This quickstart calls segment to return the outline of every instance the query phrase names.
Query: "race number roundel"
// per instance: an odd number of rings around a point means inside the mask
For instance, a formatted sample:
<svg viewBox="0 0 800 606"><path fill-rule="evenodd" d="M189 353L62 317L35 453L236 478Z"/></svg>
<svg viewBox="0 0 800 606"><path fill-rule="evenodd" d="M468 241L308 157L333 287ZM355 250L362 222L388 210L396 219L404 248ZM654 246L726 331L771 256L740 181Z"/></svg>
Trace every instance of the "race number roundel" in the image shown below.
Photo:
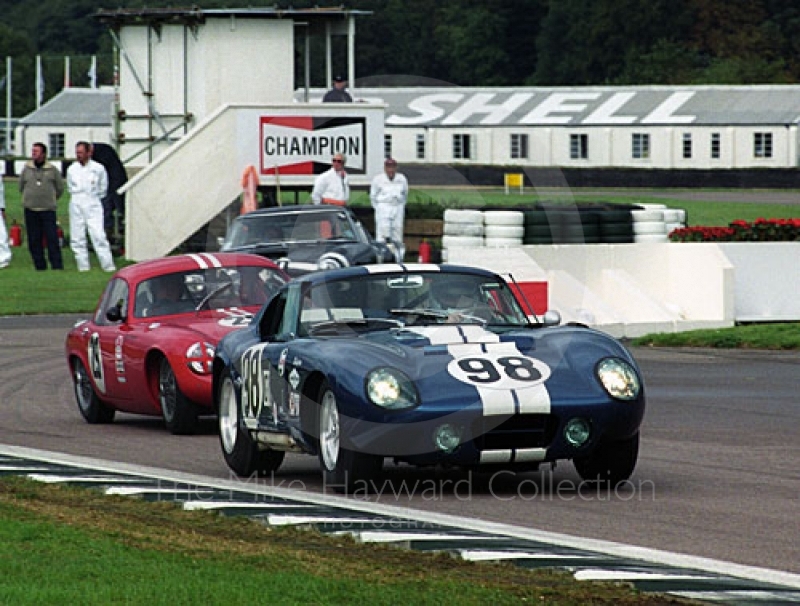
<svg viewBox="0 0 800 606"><path fill-rule="evenodd" d="M524 355L483 353L475 355L469 355L457 358L449 363L447 369L450 375L460 381L479 387L494 389L524 389L538 385L546 381L551 373L551 368L541 361Z"/></svg>

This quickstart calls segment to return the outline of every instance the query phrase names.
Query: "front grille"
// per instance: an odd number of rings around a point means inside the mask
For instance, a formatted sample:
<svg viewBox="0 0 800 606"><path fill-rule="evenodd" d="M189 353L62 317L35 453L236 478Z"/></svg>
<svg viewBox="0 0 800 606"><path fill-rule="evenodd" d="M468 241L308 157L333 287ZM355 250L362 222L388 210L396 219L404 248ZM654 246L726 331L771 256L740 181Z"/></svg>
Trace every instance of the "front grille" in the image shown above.
<svg viewBox="0 0 800 606"><path fill-rule="evenodd" d="M472 426L472 434L474 438L474 442L478 450L492 450L517 448L543 448L548 446L553 440L558 427L558 420L554 415L544 414L519 414L508 417L485 417L474 422Z"/></svg>

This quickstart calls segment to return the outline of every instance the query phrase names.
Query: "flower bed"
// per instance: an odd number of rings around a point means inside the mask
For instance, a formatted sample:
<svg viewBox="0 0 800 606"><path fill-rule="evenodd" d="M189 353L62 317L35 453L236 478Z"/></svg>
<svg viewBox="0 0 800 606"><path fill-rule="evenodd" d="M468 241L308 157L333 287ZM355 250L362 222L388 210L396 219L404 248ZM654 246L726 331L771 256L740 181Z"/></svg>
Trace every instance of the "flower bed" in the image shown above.
<svg viewBox="0 0 800 606"><path fill-rule="evenodd" d="M668 235L671 242L732 242L751 241L755 242L778 241L800 241L800 218L778 219L766 219L760 218L752 222L740 220L733 221L726 227L691 226L674 230Z"/></svg>

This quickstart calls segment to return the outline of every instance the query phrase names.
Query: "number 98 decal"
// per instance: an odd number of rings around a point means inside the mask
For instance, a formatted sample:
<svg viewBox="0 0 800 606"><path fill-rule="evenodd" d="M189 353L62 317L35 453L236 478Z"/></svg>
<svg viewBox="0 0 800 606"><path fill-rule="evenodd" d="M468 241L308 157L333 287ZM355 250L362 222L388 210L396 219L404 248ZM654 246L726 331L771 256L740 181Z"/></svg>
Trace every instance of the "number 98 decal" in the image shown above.
<svg viewBox="0 0 800 606"><path fill-rule="evenodd" d="M447 369L450 375L460 381L480 387L495 389L522 389L539 385L548 379L552 370L542 361L522 355L504 355L482 354L480 355L470 355L455 359L449 363Z"/></svg>

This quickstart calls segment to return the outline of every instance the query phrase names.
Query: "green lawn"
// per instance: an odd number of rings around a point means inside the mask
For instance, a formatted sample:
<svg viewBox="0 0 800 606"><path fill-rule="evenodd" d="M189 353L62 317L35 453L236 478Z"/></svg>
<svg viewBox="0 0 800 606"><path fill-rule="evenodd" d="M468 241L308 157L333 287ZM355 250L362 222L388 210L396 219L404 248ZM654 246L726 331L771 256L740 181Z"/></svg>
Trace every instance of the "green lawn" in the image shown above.
<svg viewBox="0 0 800 606"><path fill-rule="evenodd" d="M41 484L23 478L0 478L0 604L148 604L387 604L529 604L568 605L603 604L646 605L690 603L664 596L639 593L626 584L576 582L570 573L550 570L532 571L511 564L466 563L447 554L421 553L395 547L356 543L352 538L327 536L311 530L272 528L245 517L227 518L212 512L186 512L171 503L152 503L129 497L108 496L96 490Z"/></svg>

